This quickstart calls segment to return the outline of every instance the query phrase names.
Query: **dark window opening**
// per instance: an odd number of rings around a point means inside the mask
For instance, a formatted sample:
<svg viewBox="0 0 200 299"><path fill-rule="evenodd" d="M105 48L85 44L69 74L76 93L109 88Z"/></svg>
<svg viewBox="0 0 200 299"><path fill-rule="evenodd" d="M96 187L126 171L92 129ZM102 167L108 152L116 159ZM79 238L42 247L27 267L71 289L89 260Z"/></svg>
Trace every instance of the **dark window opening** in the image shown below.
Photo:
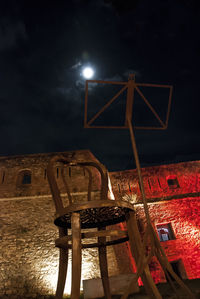
<svg viewBox="0 0 200 299"><path fill-rule="evenodd" d="M44 172L44 179L46 179L47 175L47 169L45 169Z"/></svg>
<svg viewBox="0 0 200 299"><path fill-rule="evenodd" d="M26 174L23 175L22 184L31 184L31 174L24 173Z"/></svg>
<svg viewBox="0 0 200 299"><path fill-rule="evenodd" d="M172 230L171 224L169 223L165 224L158 225L156 226L159 238L161 242L163 242L175 239L174 234Z"/></svg>
<svg viewBox="0 0 200 299"><path fill-rule="evenodd" d="M158 183L160 188L161 188L162 190L161 185L159 178L158 179Z"/></svg>
<svg viewBox="0 0 200 299"><path fill-rule="evenodd" d="M71 167L69 167L69 177L71 177ZM84 176L85 174L85 169L84 171Z"/></svg>
<svg viewBox="0 0 200 299"><path fill-rule="evenodd" d="M181 265L181 260L177 260L179 261L174 261L170 262L170 266L171 265L174 272L178 277L182 278L181 269L180 271ZM166 278L168 282L169 280L168 275L173 281L175 280L173 276L167 271L168 276Z"/></svg>
<svg viewBox="0 0 200 299"><path fill-rule="evenodd" d="M20 187L23 185L30 185L32 180L31 173L32 172L28 170L24 170L20 172L19 172L17 180L17 186Z"/></svg>
<svg viewBox="0 0 200 299"><path fill-rule="evenodd" d="M180 187L179 184L177 177L174 175L170 175L172 176L168 176L167 179L168 187L173 189L174 188L179 188Z"/></svg>
<svg viewBox="0 0 200 299"><path fill-rule="evenodd" d="M181 275L179 267L179 261L175 261L177 262L172 262L170 263L172 267L172 268L176 275L177 274L180 278L181 276Z"/></svg>
<svg viewBox="0 0 200 299"><path fill-rule="evenodd" d="M57 179L59 176L59 169L57 167Z"/></svg>
<svg viewBox="0 0 200 299"><path fill-rule="evenodd" d="M4 183L5 177L5 171L3 171L2 178L2 185Z"/></svg>
<svg viewBox="0 0 200 299"><path fill-rule="evenodd" d="M148 185L150 190L151 190L151 186L149 178L148 180Z"/></svg>

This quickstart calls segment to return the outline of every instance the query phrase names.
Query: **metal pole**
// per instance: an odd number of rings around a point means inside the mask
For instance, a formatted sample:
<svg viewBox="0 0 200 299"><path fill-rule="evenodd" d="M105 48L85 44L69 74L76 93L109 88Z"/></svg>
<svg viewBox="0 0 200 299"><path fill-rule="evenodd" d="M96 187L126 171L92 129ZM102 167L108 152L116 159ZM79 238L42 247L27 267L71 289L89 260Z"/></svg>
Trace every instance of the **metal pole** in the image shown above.
<svg viewBox="0 0 200 299"><path fill-rule="evenodd" d="M135 80L135 76L134 74L130 74L128 80L127 88L128 86L127 93L126 110L125 126L128 127L128 118L132 119L132 114L133 106L134 96Z"/></svg>
<svg viewBox="0 0 200 299"><path fill-rule="evenodd" d="M129 117L127 118L130 134L131 140L133 152L136 164L137 171L138 175L140 188L142 196L143 204L144 204L144 208L147 220L147 224L149 224L151 223L150 219L149 210L148 212L148 207L146 199L144 187L141 170L138 154L136 145L135 138L131 121Z"/></svg>
<svg viewBox="0 0 200 299"><path fill-rule="evenodd" d="M145 212L147 220L147 224L150 224L150 216L148 211L148 207L146 199L141 170L138 154L136 144L135 138L133 130L132 122L132 115L134 96L134 88L136 87L135 84L135 78L133 74L129 75L128 86L127 94L126 113L126 120L125 124L128 126L130 133L131 140L133 152L136 164L137 171L138 175L140 188L142 196L144 207Z"/></svg>

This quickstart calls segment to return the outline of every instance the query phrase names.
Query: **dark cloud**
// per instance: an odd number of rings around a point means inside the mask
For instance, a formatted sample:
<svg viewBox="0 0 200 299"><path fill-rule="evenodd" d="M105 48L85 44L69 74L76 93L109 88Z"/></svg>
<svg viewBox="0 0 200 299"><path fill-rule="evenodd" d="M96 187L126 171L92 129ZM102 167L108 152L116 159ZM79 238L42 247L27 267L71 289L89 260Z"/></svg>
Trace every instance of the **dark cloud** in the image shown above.
<svg viewBox="0 0 200 299"><path fill-rule="evenodd" d="M5 17L0 20L0 51L9 50L13 49L20 46L19 45L20 41L28 39L27 38L26 29L24 24L23 23L19 21L13 22L8 18L5 18Z"/></svg>
<svg viewBox="0 0 200 299"><path fill-rule="evenodd" d="M113 81L126 81L130 73L135 73L137 82L170 84L174 86L169 127L167 131L136 131L136 139L143 164L161 163L183 159L200 159L199 125L199 61L199 35L200 23L198 1L157 1L153 4L149 0L127 1L114 0L82 1L16 1L1 1L0 6L0 96L1 108L0 129L2 140L0 155L4 155L89 148L104 163L111 169L120 169L134 166L128 130L117 130L83 129L85 86L85 80L82 75L83 69L87 64L95 68L95 79ZM89 113L91 117L100 108L117 92L117 88L94 84L90 84L89 91L91 105ZM123 122L126 95L123 94L104 115L100 121ZM164 111L164 94L144 90L145 94L158 110ZM149 121L150 117L135 96L135 120Z"/></svg>

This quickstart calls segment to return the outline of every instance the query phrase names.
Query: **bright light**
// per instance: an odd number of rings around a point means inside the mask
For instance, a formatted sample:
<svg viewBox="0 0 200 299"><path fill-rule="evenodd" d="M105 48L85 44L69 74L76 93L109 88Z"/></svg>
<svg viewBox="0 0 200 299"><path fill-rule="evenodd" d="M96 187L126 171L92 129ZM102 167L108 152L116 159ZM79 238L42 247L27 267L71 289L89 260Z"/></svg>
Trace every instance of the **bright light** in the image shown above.
<svg viewBox="0 0 200 299"><path fill-rule="evenodd" d="M83 76L87 79L89 79L93 77L94 71L91 67L87 67L85 68L84 68L83 72Z"/></svg>
<svg viewBox="0 0 200 299"><path fill-rule="evenodd" d="M112 187L109 175L108 176L108 187L110 198L111 200L115 200L114 193L113 195Z"/></svg>

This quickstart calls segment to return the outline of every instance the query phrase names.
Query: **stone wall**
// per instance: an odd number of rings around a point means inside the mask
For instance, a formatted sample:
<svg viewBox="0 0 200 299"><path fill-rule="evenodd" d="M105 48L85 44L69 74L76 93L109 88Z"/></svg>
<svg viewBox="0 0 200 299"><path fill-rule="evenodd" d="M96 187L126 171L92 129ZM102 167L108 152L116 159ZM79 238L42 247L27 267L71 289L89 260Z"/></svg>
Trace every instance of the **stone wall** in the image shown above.
<svg viewBox="0 0 200 299"><path fill-rule="evenodd" d="M200 204L199 197L195 197L193 198L175 199L167 202L151 203L149 207L150 216L156 232L157 232L156 225L170 223L173 231L174 239L162 242L160 242L170 262L176 261L180 261L182 269L180 269L182 278L186 278L191 279L200 278ZM160 269L160 267L156 262L151 264L153 277L156 282L161 282L165 281L164 275ZM139 204L136 209L138 220L139 218L142 226L144 226L145 221L143 207Z"/></svg>
<svg viewBox="0 0 200 299"><path fill-rule="evenodd" d="M0 199L9 198L25 198L37 196L45 196L51 194L47 178L47 174L46 172L48 163L51 158L59 153L48 153L50 154L40 154L21 156L4 157L0 157ZM87 172L83 172L83 169L79 168L65 168L65 174L67 179L70 184L70 188L72 193L86 192L86 185L88 180L88 176ZM98 161L90 152L86 150L81 151L60 153L68 158L73 157L78 160ZM55 175L57 179L58 184L61 190L61 192L65 192L63 186L61 182L61 169L58 162L55 168ZM21 175L22 174L27 171L31 174L31 184L23 184L20 179L23 179ZM93 171L95 174L95 181L93 181L93 191L97 191L98 181L98 172L94 170Z"/></svg>
<svg viewBox="0 0 200 299"><path fill-rule="evenodd" d="M58 235L57 229L53 223L55 209L51 197L44 197L37 199L9 200L0 202L1 217L0 222L1 232L0 236L1 240L0 261L0 266L1 270L0 275L0 296L6 295L10 298L18 298L33 297L41 295L55 294L57 278L59 255L59 249L54 247L54 242ZM83 264L82 271L83 279L87 279L99 277L98 253L96 249L85 249L83 252ZM109 249L110 273L112 275L119 273L112 247ZM69 262L68 278L65 293L70 293L70 283L71 263Z"/></svg>
<svg viewBox="0 0 200 299"><path fill-rule="evenodd" d="M0 238L1 242L0 257L0 297L11 298L21 298L41 296L46 296L50 294L55 294L58 268L59 250L54 247L54 242L58 235L57 229L53 223L55 210L46 176L46 170L49 159L56 153L6 157L0 157ZM151 217L156 230L156 225L164 223L171 223L175 238L162 243L170 261L181 260L182 264L182 276L192 279L200 277L200 259L199 228L200 224L199 183L199 171L200 161L146 168L142 170L144 177L146 193L148 197ZM137 176L135 169L122 172L112 173L110 175L115 198L130 200L135 204L141 232L145 226L145 222ZM130 254L130 249L127 242L118 246L108 247L109 272L110 276L122 273L135 272L135 263ZM74 197L79 201L85 200L88 175L84 174L82 169L66 169L66 177L70 183L70 187ZM96 249L83 250L82 279L99 278L98 254ZM84 159L97 161L89 151L68 152L62 153L69 157L73 156L77 159ZM155 282L165 281L165 277L155 261L150 265ZM22 184L19 179L21 171L29 171L31 175L31 184ZM62 193L62 198L66 199L65 192L61 184L59 163L55 168L55 174ZM167 178L171 175L176 175L179 185L176 189L168 186ZM93 194L97 194L99 178L96 173L93 183ZM70 293L70 264L65 292Z"/></svg>
<svg viewBox="0 0 200 299"><path fill-rule="evenodd" d="M50 198L43 198L41 199L29 199L13 201L0 201L1 215L1 257L0 261L1 265L1 282L0 295L14 295L23 297L27 292L34 297L35 293L46 294L51 293L53 288L51 275L56 274L56 261L58 258L58 250L54 248L54 240L58 234L53 224L53 219L54 209L52 201Z"/></svg>
<svg viewBox="0 0 200 299"><path fill-rule="evenodd" d="M195 161L169 165L157 166L142 169L144 184L151 220L157 233L157 225L170 224L173 235L173 240L169 240L161 243L170 262L179 262L180 277L192 279L200 277L200 188L200 161ZM142 200L136 170L127 170L127 171L111 173L110 177L112 185L113 192L116 198L132 201L135 205L136 212L140 229L142 235L145 229L145 220L143 206L141 203ZM162 282L166 281L164 274L161 270L160 266L154 258L149 266L155 282ZM177 179L178 184L174 186L168 185L168 178ZM126 250L129 260L131 259L129 250ZM134 269L136 264L132 261Z"/></svg>
<svg viewBox="0 0 200 299"><path fill-rule="evenodd" d="M191 162L186 162L175 164L157 166L142 168L142 174L146 197L149 202L153 202L163 200L167 200L175 198L182 198L190 196L200 196L200 161L193 161ZM110 174L113 192L116 198L122 199L126 199L130 200L135 203L138 203L142 201L141 194L138 181L137 170L127 170L120 172L114 172ZM175 181L177 180L178 186L173 185L169 186L169 180L171 179Z"/></svg>
<svg viewBox="0 0 200 299"><path fill-rule="evenodd" d="M43 154L0 158L0 238L1 242L0 255L0 297L11 298L20 298L46 296L51 294L55 294L57 279L59 255L59 249L54 247L55 240L58 236L58 231L56 227L53 223L55 210L54 204L51 197L49 186L46 175L46 169L49 159L57 153L51 154ZM83 169L66 169L66 178L68 179L73 196L78 201L86 200L88 175L83 173ZM83 260L82 271L82 279L87 279L99 277L98 253L96 249L84 249L82 256ZM110 263L109 270L111 275L118 274L118 267L113 250L113 248L109 248L108 253ZM20 172L26 170L31 171L31 184L19 184L18 179ZM80 160L90 160L97 161L89 151L76 151L76 158ZM66 284L65 293L70 293L71 269L71 254L70 256L67 285ZM55 169L55 173L57 180L62 192L64 191L61 181L59 164ZM98 175L96 174L92 189L95 195L98 189ZM67 152L63 153L69 157L74 153ZM62 195L63 199L67 197Z"/></svg>

